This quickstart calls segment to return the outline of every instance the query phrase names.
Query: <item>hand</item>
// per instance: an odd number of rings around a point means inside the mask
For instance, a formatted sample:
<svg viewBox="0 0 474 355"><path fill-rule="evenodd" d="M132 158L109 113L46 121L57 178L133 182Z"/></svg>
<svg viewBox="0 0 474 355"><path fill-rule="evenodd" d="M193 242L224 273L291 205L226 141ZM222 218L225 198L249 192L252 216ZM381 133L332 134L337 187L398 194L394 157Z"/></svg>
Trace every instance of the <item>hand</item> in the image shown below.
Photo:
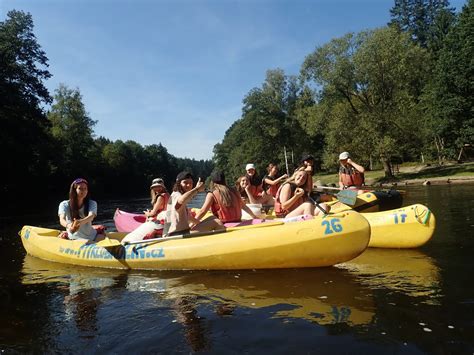
<svg viewBox="0 0 474 355"><path fill-rule="evenodd" d="M70 224L69 230L71 233L75 233L79 228L80 227L80 223L77 219L73 219L75 220L71 223Z"/></svg>
<svg viewBox="0 0 474 355"><path fill-rule="evenodd" d="M295 192L295 196L300 197L305 193L304 189L297 187L299 188L296 188Z"/></svg>
<svg viewBox="0 0 474 355"><path fill-rule="evenodd" d="M352 165L352 161L349 157L347 160L347 163Z"/></svg>
<svg viewBox="0 0 474 355"><path fill-rule="evenodd" d="M203 180L202 182L200 176L196 184L196 187L195 187L198 192L200 192L204 191L205 188Z"/></svg>
<svg viewBox="0 0 474 355"><path fill-rule="evenodd" d="M280 179L284 179L288 178L288 174L283 174L280 178Z"/></svg>

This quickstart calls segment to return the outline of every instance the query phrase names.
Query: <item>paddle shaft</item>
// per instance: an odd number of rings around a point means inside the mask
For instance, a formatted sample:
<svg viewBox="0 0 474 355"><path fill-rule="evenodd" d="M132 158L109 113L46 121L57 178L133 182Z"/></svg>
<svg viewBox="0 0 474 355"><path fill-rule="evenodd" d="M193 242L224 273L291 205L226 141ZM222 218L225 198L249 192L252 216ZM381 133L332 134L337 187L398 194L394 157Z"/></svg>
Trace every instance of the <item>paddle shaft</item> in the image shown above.
<svg viewBox="0 0 474 355"><path fill-rule="evenodd" d="M325 210L321 207L319 203L317 203L308 193L308 197L311 202L325 215L327 215L327 214L326 210Z"/></svg>

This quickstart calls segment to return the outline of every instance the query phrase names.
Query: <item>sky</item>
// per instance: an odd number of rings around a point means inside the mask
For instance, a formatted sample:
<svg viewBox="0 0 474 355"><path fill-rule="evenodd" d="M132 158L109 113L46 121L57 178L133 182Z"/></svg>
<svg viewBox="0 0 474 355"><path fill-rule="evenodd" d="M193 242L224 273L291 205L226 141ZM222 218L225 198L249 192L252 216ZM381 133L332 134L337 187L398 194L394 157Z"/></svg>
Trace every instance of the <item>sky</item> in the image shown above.
<svg viewBox="0 0 474 355"><path fill-rule="evenodd" d="M94 131L96 136L103 136L111 140L132 140L142 145L161 144L177 158L212 159L214 145L222 141L226 131L234 121L241 117L242 101L250 90L263 84L267 70L280 68L288 75L298 75L304 59L318 47L349 32L357 32L386 25L390 18L389 11L395 0L106 0L0 0L0 21L4 20L8 11L14 9L28 12L33 16L35 36L49 59L49 71L53 76L44 83L52 95L60 84L80 90L86 110L91 118L97 121ZM451 1L451 5L459 12L465 1Z"/></svg>

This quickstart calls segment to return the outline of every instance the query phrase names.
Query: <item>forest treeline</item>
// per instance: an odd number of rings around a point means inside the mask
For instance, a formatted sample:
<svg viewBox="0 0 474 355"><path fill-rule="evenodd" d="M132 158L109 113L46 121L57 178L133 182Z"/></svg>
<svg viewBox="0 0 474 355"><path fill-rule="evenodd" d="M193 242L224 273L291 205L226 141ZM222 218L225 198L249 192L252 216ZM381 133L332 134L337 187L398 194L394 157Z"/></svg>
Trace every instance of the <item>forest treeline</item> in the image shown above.
<svg viewBox="0 0 474 355"><path fill-rule="evenodd" d="M474 132L473 103L474 54L473 47L473 0L468 0L460 12L456 14L447 0L395 0L388 26L355 33L349 33L320 46L303 58L299 75L289 75L280 69L269 69L261 87L252 88L243 99L242 114L225 133L222 142L215 145L213 160L199 160L174 157L159 143L145 146L133 141L114 141L94 135L94 127L97 121L87 113L79 88L72 89L63 83L51 94L43 84L53 75L48 71L48 59L34 35L32 15L13 9L0 24L0 149L2 161L1 185L4 201L22 201L28 197L40 197L65 193L71 180L80 176L91 180L94 191L110 196L143 194L152 177L162 176L169 187L180 170L189 169L196 175L207 177L215 166L224 170L231 179L242 173L246 163L254 162L261 173L269 161L285 165L284 148L291 166L298 164L302 153L313 154L318 169L335 171L338 153L349 150L357 161L368 167L383 165L387 176L391 175L391 162L430 160L443 161L454 158L462 145L473 142Z"/></svg>
<svg viewBox="0 0 474 355"><path fill-rule="evenodd" d="M297 164L304 153L313 154L317 169L337 172L339 152L349 151L356 161L368 168L384 166L386 177L392 176L392 163L432 161L442 162L456 158L462 146L474 142L473 90L474 66L473 0L468 1L457 15L446 0L395 0L391 13L391 21L385 27L344 35L318 47L304 58L299 75L288 75L281 69L268 70L264 84L251 90L244 98L242 116L226 132L222 142L214 146L215 164L235 177L242 173L242 162L254 162L261 173L269 162L277 162L285 170L285 147L290 165Z"/></svg>

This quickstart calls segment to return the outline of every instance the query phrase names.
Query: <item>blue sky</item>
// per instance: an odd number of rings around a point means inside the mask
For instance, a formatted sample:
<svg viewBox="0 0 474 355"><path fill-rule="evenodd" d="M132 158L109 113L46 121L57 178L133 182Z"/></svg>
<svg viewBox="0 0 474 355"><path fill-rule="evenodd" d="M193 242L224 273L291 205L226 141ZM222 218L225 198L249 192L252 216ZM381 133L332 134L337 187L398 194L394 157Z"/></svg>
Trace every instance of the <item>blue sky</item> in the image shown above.
<svg viewBox="0 0 474 355"><path fill-rule="evenodd" d="M49 70L54 76L45 83L52 94L61 82L71 88L79 88L87 111L98 122L94 129L96 134L114 140L133 140L143 145L162 143L174 156L210 160L214 144L221 142L227 128L241 115L242 99L252 88L262 86L267 69L282 68L288 75L297 74L305 57L317 47L348 32L356 32L385 25L390 19L389 10L394 4L392 0L189 0L0 0L0 13L2 22L11 8L32 13L38 41L49 58ZM451 5L459 11L465 1L451 1Z"/></svg>

